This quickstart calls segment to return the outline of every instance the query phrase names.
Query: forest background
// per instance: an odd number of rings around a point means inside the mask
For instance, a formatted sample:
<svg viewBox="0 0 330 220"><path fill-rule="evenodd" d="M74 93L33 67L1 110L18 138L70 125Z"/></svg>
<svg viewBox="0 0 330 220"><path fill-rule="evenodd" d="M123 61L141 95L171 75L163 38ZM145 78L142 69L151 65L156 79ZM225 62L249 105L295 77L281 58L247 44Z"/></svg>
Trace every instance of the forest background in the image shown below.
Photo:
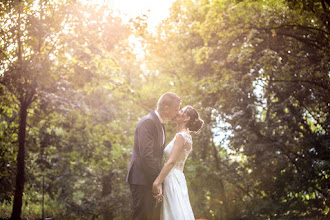
<svg viewBox="0 0 330 220"><path fill-rule="evenodd" d="M106 4L93 4L72 0L7 0L0 3L0 218L23 219L36 219L47 216L57 219L128 219L130 215L130 193L125 178L132 149L134 129L140 118L155 108L159 96L166 91L177 92L183 99L182 107L189 104L196 108L206 123L201 132L193 135L194 149L185 166L185 171L191 203L196 218L221 219L329 219L330 197L330 102L330 0L178 0L173 3L169 17L160 24L155 31L149 31L146 14L124 23ZM173 123L167 123L167 141L174 136L176 128Z"/></svg>

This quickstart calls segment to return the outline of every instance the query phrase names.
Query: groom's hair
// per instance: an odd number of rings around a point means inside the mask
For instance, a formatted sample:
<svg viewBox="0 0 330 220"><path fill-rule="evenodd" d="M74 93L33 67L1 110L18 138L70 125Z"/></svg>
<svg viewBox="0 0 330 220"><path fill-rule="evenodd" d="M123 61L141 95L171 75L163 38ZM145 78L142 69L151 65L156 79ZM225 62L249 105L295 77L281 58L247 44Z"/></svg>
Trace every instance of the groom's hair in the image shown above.
<svg viewBox="0 0 330 220"><path fill-rule="evenodd" d="M166 107L164 106L172 106L173 104L174 103L179 101L180 102L181 102L181 98L176 94L172 92L167 92L163 94L159 99L157 105L157 109L161 111Z"/></svg>

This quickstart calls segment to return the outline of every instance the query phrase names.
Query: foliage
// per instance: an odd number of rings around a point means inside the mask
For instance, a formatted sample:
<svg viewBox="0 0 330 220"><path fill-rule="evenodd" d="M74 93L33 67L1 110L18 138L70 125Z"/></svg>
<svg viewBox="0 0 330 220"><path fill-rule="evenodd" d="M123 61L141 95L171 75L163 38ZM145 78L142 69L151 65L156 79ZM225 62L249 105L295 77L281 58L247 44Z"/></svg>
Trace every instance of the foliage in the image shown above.
<svg viewBox="0 0 330 220"><path fill-rule="evenodd" d="M200 109L208 127L204 128L198 140L194 160L201 161L203 165L193 165L205 170L194 174L207 173L201 177L190 174L193 179L207 179L207 183L198 182L196 189L203 192L197 197L193 196L195 215L218 219L315 218L329 216L329 157L329 102L329 30L327 25L329 4L323 1L314 4L309 1L237 1L177 1L172 7L172 15L160 28L151 47L155 52L151 56L157 61L160 72L176 79L186 102L193 103ZM222 134L227 134L220 143L214 139L219 129ZM211 190L210 184L213 180L217 190ZM204 211L203 206L208 208L209 213ZM194 190L194 181L190 187Z"/></svg>
<svg viewBox="0 0 330 220"><path fill-rule="evenodd" d="M15 191L15 182L22 107L27 111L25 169L26 173L22 218L37 218L41 216L43 188L45 193L45 214L61 219L127 219L130 215L130 194L125 179L133 141L134 128L139 119L155 107L158 97L165 91L177 92L183 99L183 106L189 104L198 110L205 123L200 133L193 135L194 149L184 168L195 218L225 219L329 219L330 138L329 134L330 60L329 1L263 0L218 1L198 0L177 0L172 6L169 18L162 22L155 33L147 31L147 16L134 18L129 25L123 25L106 5L83 4L76 1L25 1L23 5L13 1L1 2L0 19L1 26L0 71L0 150L0 208L1 218L9 218ZM175 125L170 123L166 125L168 143L175 134ZM143 56L134 54L132 38L139 42Z"/></svg>

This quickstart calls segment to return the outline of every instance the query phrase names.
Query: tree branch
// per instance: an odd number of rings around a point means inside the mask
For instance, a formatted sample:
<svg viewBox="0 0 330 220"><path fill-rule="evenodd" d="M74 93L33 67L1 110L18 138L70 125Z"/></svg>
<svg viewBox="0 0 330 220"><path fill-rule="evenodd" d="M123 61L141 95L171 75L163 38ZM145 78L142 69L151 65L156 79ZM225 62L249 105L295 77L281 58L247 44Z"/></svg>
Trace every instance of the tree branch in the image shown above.
<svg viewBox="0 0 330 220"><path fill-rule="evenodd" d="M280 82L295 83L306 83L310 84L315 85L322 88L323 89L327 91L330 91L330 89L327 87L319 83L313 81L305 80L270 80L270 83L276 82Z"/></svg>
<svg viewBox="0 0 330 220"><path fill-rule="evenodd" d="M4 56L5 56L8 61L9 59L9 58L6 54L1 48L0 51Z"/></svg>
<svg viewBox="0 0 330 220"><path fill-rule="evenodd" d="M48 55L44 58L47 59L48 59L49 56L52 51L54 50L57 43L60 37L61 35L62 37L63 32L62 32L65 27L66 24L68 20L68 16L66 16L66 19L63 25L63 27L61 31L60 32L60 33L54 43L52 47L47 54Z"/></svg>

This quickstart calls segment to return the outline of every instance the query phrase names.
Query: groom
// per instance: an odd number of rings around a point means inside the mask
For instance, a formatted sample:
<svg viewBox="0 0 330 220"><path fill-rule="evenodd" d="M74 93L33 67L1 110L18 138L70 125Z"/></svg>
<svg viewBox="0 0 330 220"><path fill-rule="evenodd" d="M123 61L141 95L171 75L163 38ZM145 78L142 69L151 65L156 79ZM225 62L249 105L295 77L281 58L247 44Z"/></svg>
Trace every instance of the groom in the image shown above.
<svg viewBox="0 0 330 220"><path fill-rule="evenodd" d="M161 162L165 145L165 135L164 122L175 118L179 111L181 103L181 98L173 92L167 92L160 97L157 104L157 111L151 111L147 116L143 117L136 127L134 138L134 142L133 151L126 180L130 185L132 204L133 220L140 220L159 219L159 207L156 206L156 202L152 194L152 185L161 170Z"/></svg>

